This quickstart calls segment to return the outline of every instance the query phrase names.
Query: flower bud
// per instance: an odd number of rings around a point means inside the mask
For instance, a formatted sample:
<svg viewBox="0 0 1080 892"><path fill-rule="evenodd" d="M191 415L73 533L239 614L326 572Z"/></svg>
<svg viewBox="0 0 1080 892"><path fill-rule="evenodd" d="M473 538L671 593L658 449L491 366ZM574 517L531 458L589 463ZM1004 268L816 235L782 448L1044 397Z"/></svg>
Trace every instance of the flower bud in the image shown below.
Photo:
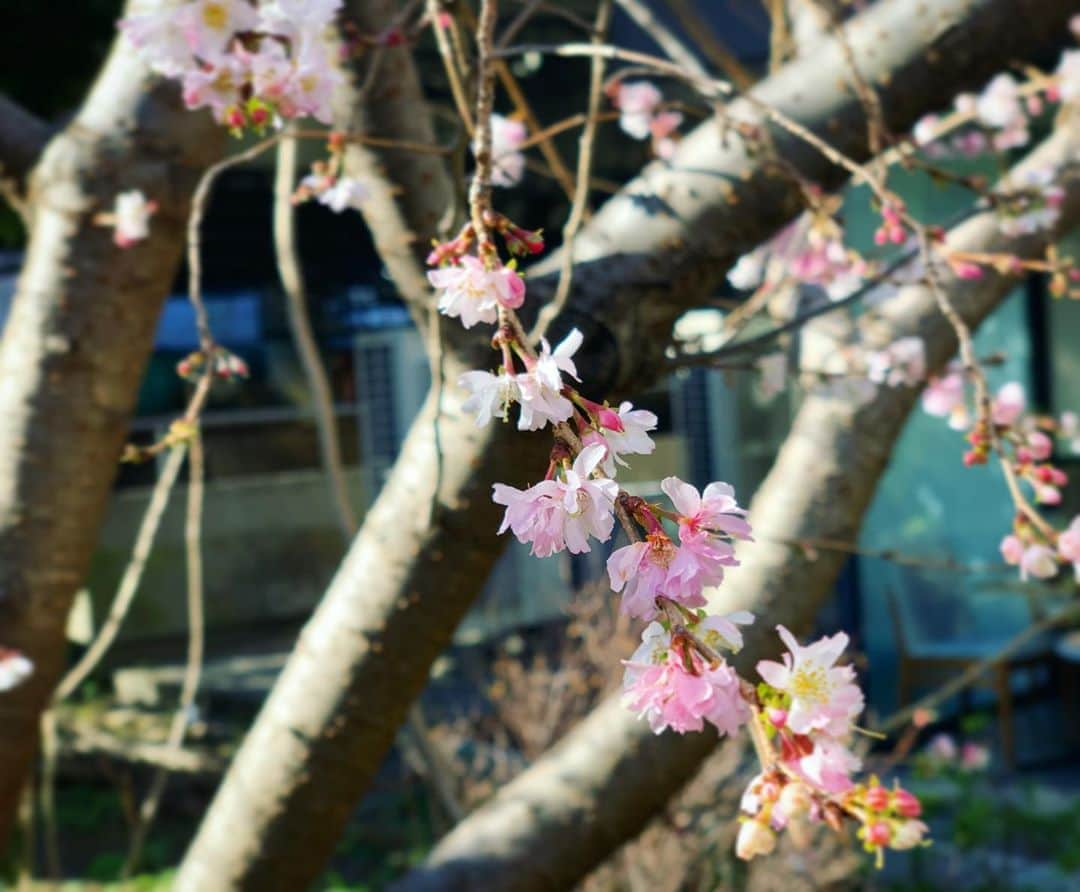
<svg viewBox="0 0 1080 892"><path fill-rule="evenodd" d="M776 842L776 834L768 827L756 820L748 820L743 822L736 840L736 856L743 860L749 860L757 856L770 854L775 848Z"/></svg>
<svg viewBox="0 0 1080 892"><path fill-rule="evenodd" d="M890 796L889 792L886 788L876 785L867 789L865 797L865 801L868 808L875 811L884 811L888 808Z"/></svg>
<svg viewBox="0 0 1080 892"><path fill-rule="evenodd" d="M879 847L888 846L892 835L889 824L885 821L876 821L865 827L865 839L868 845Z"/></svg>
<svg viewBox="0 0 1080 892"><path fill-rule="evenodd" d="M601 406L596 413L596 418L602 428L620 433L625 430L623 423L618 413L606 406Z"/></svg>
<svg viewBox="0 0 1080 892"><path fill-rule="evenodd" d="M921 803L917 797L908 790L901 788L897 788L893 793L893 803L894 807L899 814L906 818L916 818L920 816L922 812Z"/></svg>
<svg viewBox="0 0 1080 892"><path fill-rule="evenodd" d="M776 707L771 707L766 710L766 715L769 721L775 728L780 729L786 726L788 714L786 710Z"/></svg>
<svg viewBox="0 0 1080 892"><path fill-rule="evenodd" d="M895 850L906 850L918 846L922 841L929 828L921 820L907 820L899 825L892 837L890 845Z"/></svg>
<svg viewBox="0 0 1080 892"><path fill-rule="evenodd" d="M809 812L813 803L810 792L804 784L795 781L787 783L781 792L777 807L782 811L784 816L789 819L803 815Z"/></svg>

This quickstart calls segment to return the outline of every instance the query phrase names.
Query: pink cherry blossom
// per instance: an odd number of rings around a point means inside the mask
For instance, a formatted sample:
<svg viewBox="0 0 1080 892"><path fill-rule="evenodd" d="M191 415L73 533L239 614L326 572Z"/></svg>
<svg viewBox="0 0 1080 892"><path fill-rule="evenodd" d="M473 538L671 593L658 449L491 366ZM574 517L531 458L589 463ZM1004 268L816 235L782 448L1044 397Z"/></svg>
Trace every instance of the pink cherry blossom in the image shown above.
<svg viewBox="0 0 1080 892"><path fill-rule="evenodd" d="M985 746L972 742L966 742L961 746L960 757L961 767L969 771L983 771L990 766L990 750Z"/></svg>
<svg viewBox="0 0 1080 892"><path fill-rule="evenodd" d="M485 426L494 417L506 421L510 404L521 397L517 377L501 372L497 375L483 370L464 372L458 379L459 386L470 391L470 395L463 405L464 412L476 413L476 423L478 427Z"/></svg>
<svg viewBox="0 0 1080 892"><path fill-rule="evenodd" d="M521 404L518 428L522 430L534 430L543 428L546 424L564 421L570 418L573 413L573 405L562 393L563 386L562 373L577 379L576 367L573 361L573 356L583 343L583 336L578 329L574 329L552 350L547 339L541 339L541 349L537 358L528 371L517 376Z"/></svg>
<svg viewBox="0 0 1080 892"><path fill-rule="evenodd" d="M502 484L494 484L493 500L507 508L499 534L511 528L520 542L532 544L532 553L541 558L565 549L576 554L590 551L589 536L603 542L610 538L614 524L613 509L619 486L611 479L590 479L602 457L603 447L589 446L582 450L571 467L564 472L564 479L546 480L524 491Z"/></svg>
<svg viewBox="0 0 1080 892"><path fill-rule="evenodd" d="M192 0L181 7L177 15L177 23L193 54L203 61L214 63L221 59L236 33L255 30L258 22L258 15L254 6L248 3L234 0Z"/></svg>
<svg viewBox="0 0 1080 892"><path fill-rule="evenodd" d="M129 15L118 22L118 27L136 49L141 59L156 73L173 78L179 77L194 64L190 48L184 35L178 26L177 19L180 8L169 6L162 8L155 8Z"/></svg>
<svg viewBox="0 0 1080 892"><path fill-rule="evenodd" d="M1057 574L1059 567L1054 550L1045 545L1033 544L1025 548L1019 564L1021 580L1025 580L1031 577L1042 579L1051 578Z"/></svg>
<svg viewBox="0 0 1080 892"><path fill-rule="evenodd" d="M0 692L9 690L21 684L32 675L34 668L33 663L19 651L0 646Z"/></svg>
<svg viewBox="0 0 1080 892"><path fill-rule="evenodd" d="M815 787L829 794L838 794L846 792L854 786L850 776L861 767L861 760L856 756L841 742L825 734L814 735L814 747L811 753L799 759L792 767L802 776Z"/></svg>
<svg viewBox="0 0 1080 892"><path fill-rule="evenodd" d="M1024 545L1022 541L1014 534L1009 534L1002 539L999 547L1003 560L1010 565L1018 565L1023 557Z"/></svg>
<svg viewBox="0 0 1080 892"><path fill-rule="evenodd" d="M127 248L144 239L149 235L149 219L157 210L156 202L147 200L143 193L137 189L116 195L113 214L114 220L114 242L118 247Z"/></svg>
<svg viewBox="0 0 1080 892"><path fill-rule="evenodd" d="M1068 527L1058 536L1058 552L1064 560L1074 563L1080 563L1080 515L1073 518Z"/></svg>
<svg viewBox="0 0 1080 892"><path fill-rule="evenodd" d="M662 593L668 577L668 568L673 563L678 548L665 534L651 534L645 541L633 543L615 550L609 557L606 565L612 590L623 593L621 608L625 614L649 620L656 615L655 598ZM699 592L696 597L681 597L680 602L689 607L703 606L706 602Z"/></svg>
<svg viewBox="0 0 1080 892"><path fill-rule="evenodd" d="M1052 438L1041 431L1036 430L1028 432L1026 447L1030 455L1032 460L1039 462L1048 460L1052 456L1054 446Z"/></svg>
<svg viewBox="0 0 1080 892"><path fill-rule="evenodd" d="M1019 86L1012 75L1004 73L994 77L975 101L975 114L980 123L996 129L1007 129L1015 127L1019 121L1026 123L1026 117L1020 102Z"/></svg>
<svg viewBox="0 0 1080 892"><path fill-rule="evenodd" d="M923 410L929 415L948 418L950 427L963 430L967 423L967 413L965 401L965 384L962 366L954 361L947 366L942 375L931 377L922 395L921 402Z"/></svg>
<svg viewBox="0 0 1080 892"><path fill-rule="evenodd" d="M293 40L305 34L318 32L327 27L334 19L342 6L342 0L262 0L258 10L260 18L259 30L280 35Z"/></svg>
<svg viewBox="0 0 1080 892"><path fill-rule="evenodd" d="M1011 426L1017 421L1026 409L1026 395L1023 387L1019 382L1011 381L1002 386L993 399L991 416L994 424L1003 427Z"/></svg>
<svg viewBox="0 0 1080 892"><path fill-rule="evenodd" d="M725 661L711 667L684 642L673 643L671 635L658 623L653 622L643 632L642 642L629 661L624 661L623 704L648 722L657 735L668 728L680 733L702 730L707 720L721 732L733 736L749 716L749 710L741 696L739 676Z"/></svg>
<svg viewBox="0 0 1080 892"><path fill-rule="evenodd" d="M663 98L659 89L652 82L642 81L620 82L613 102L620 111L619 127L628 135L634 139L643 140L650 137L652 119Z"/></svg>
<svg viewBox="0 0 1080 892"><path fill-rule="evenodd" d="M494 186L511 187L518 184L523 177L525 166L525 155L518 149L527 138L527 128L523 122L507 118L494 113L491 117L493 167L491 181Z"/></svg>
<svg viewBox="0 0 1080 892"><path fill-rule="evenodd" d="M661 489L669 498L680 516L679 521L680 541L701 534L720 534L743 540L751 540L751 526L745 519L746 511L738 506L733 487L726 483L718 482L709 483L702 494L693 486L671 475L662 481Z"/></svg>
<svg viewBox="0 0 1080 892"><path fill-rule="evenodd" d="M523 280L514 270L504 266L489 270L480 259L473 255L466 255L461 258L460 264L429 271L427 277L432 286L441 290L438 301L438 308L444 315L460 318L463 326L468 329L479 322L496 323L499 305L515 310L524 303L525 287Z"/></svg>
<svg viewBox="0 0 1080 892"><path fill-rule="evenodd" d="M958 748L956 742L949 734L942 732L937 734L932 738L927 746L926 751L933 759L942 762L952 762L958 757Z"/></svg>
<svg viewBox="0 0 1080 892"><path fill-rule="evenodd" d="M317 192L317 201L336 213L341 213L347 209L360 210L370 193L366 185L358 179L346 177L341 177L325 188Z"/></svg>
<svg viewBox="0 0 1080 892"><path fill-rule="evenodd" d="M820 731L839 739L849 733L852 721L862 710L864 702L862 692L854 682L855 674L852 667L834 665L849 644L848 636L841 632L831 637L827 636L807 646L801 646L790 632L782 625L776 629L790 652L783 655L783 662L759 661L757 671L767 683L791 698L787 721L788 727L798 735Z"/></svg>
<svg viewBox="0 0 1080 892"><path fill-rule="evenodd" d="M896 339L883 350L870 353L867 358L867 377L876 384L884 383L891 387L906 386L918 386L926 377L926 362L925 343L921 337L909 336Z"/></svg>

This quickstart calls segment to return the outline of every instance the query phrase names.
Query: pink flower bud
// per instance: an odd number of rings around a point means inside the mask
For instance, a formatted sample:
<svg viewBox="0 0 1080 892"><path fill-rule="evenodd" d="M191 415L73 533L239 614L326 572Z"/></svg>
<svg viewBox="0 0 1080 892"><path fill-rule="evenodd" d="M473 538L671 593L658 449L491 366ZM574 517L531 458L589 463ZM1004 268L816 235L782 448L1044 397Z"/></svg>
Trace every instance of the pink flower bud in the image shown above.
<svg viewBox="0 0 1080 892"><path fill-rule="evenodd" d="M606 406L601 406L596 413L596 417L601 427L617 432L622 433L625 429L622 421L618 413Z"/></svg>
<svg viewBox="0 0 1080 892"><path fill-rule="evenodd" d="M896 810L900 815L906 818L916 818L920 816L922 812L921 803L917 797L909 791L902 788L898 788L893 793L893 803Z"/></svg>
<svg viewBox="0 0 1080 892"><path fill-rule="evenodd" d="M778 729L783 728L787 722L787 711L783 709L774 707L770 707L766 711L767 718L774 727Z"/></svg>
<svg viewBox="0 0 1080 892"><path fill-rule="evenodd" d="M1016 535L1011 534L1004 537L999 546L1002 557L1007 564L1011 565L1015 565L1019 564L1023 556L1024 550L1024 544Z"/></svg>
<svg viewBox="0 0 1080 892"><path fill-rule="evenodd" d="M865 837L868 844L877 847L883 847L889 844L892 834L888 823L884 821L877 821L866 827Z"/></svg>
<svg viewBox="0 0 1080 892"><path fill-rule="evenodd" d="M889 807L890 796L889 792L886 788L879 786L872 786L866 792L865 801L868 808L875 811L884 811Z"/></svg>

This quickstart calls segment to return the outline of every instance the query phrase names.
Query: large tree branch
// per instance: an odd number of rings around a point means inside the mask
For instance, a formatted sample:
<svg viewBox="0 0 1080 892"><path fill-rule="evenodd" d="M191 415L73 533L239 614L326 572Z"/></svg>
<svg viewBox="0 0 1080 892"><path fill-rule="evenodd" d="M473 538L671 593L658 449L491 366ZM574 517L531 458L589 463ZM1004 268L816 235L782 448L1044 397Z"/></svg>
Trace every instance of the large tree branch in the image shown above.
<svg viewBox="0 0 1080 892"><path fill-rule="evenodd" d="M461 412L458 395L448 387L442 413L430 398L413 428L392 474L223 783L177 878L178 890L296 889L311 881L325 862L357 798L367 787L409 707L426 683L430 665L446 645L500 551L489 493L494 480L519 483L542 472L543 438L518 435L501 425L477 433ZM798 189L711 120L687 136L672 162L653 164L600 211L574 242L574 292L553 327L558 334L577 324L588 339L580 367L590 396L644 387L660 373L673 321L719 281L735 256L765 238L800 210ZM912 5L909 0L884 0L850 27L863 76L880 86L890 128L901 132L951 90L972 86L991 75L1002 59L1025 58L1065 38L1068 13L1035 0L941 0ZM815 55L786 68L760 85L755 93L858 158L867 156L866 129L858 100L845 86L846 64L839 46L829 41ZM780 151L815 181L837 183L842 175L801 144L778 132ZM557 254L529 279L533 298L553 290L560 262ZM454 381L465 354L452 350L446 361L446 380ZM745 119L757 118L752 106L741 101L731 109ZM439 487L434 524L426 527L436 483Z"/></svg>
<svg viewBox="0 0 1080 892"><path fill-rule="evenodd" d="M7 838L15 808L36 745L38 718L63 668L65 623L71 599L87 570L162 303L172 284L183 240L189 198L200 173L219 153L223 140L208 116L191 114L183 107L176 88L156 82L124 40L118 40L82 108L69 126L50 143L28 180L29 245L0 350L0 613L3 644L24 650L37 666L31 681L0 699L0 841ZM94 224L95 214L111 209L117 192L138 188L161 204L147 240L124 252L113 244L111 230Z"/></svg>
<svg viewBox="0 0 1080 892"><path fill-rule="evenodd" d="M458 826L437 847L426 864L395 886L395 892L529 890L569 888L618 847L638 833L668 798L690 779L717 742L715 734L654 735L646 724L625 710L614 696L603 703L557 747ZM812 537L852 542L918 392L911 388L881 388L868 404L837 396L825 386L807 396L775 464L750 507L757 540L739 551L744 563L714 595L711 607L719 612L748 608L759 617L735 662L748 678L757 659L776 656L775 624L805 629L829 595L846 555L832 551L814 555L780 544ZM880 316L873 333L880 346L904 335L923 337L931 367L938 368L957 351L956 337L928 288L912 286L876 309ZM1047 243L1047 233L1014 241L1002 237L995 213L985 213L950 233L949 245L960 250L1015 252L1021 256L1040 257ZM975 283L958 280L949 282L950 298L966 322L976 326L1017 286L1017 279L994 275ZM1079 123L1054 135L1023 166L1034 168L1063 165L1080 157ZM1080 170L1072 175L1061 232L1080 222Z"/></svg>
<svg viewBox="0 0 1080 892"><path fill-rule="evenodd" d="M25 187L26 179L48 141L50 127L6 95L0 94L0 187L10 190L14 200L20 201Z"/></svg>

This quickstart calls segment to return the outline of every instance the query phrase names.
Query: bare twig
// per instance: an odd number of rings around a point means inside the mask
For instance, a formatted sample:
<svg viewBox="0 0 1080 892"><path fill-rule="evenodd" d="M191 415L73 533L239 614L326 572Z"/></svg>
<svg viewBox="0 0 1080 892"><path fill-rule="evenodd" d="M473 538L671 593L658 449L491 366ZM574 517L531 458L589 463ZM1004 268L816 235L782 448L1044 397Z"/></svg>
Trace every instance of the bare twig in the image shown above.
<svg viewBox="0 0 1080 892"><path fill-rule="evenodd" d="M448 80L456 108L467 132L472 135L475 127L463 80L463 73L459 69L446 29L441 26L441 18L445 13L439 0L427 0L426 9Z"/></svg>
<svg viewBox="0 0 1080 892"><path fill-rule="evenodd" d="M977 682L985 672L994 666L1010 658L1046 631L1065 624L1080 616L1080 603L1073 602L1037 622L1031 624L1008 640L1001 648L991 655L970 665L943 685L921 699L915 704L898 711L879 725L880 730L887 733L898 730L910 721L917 711L931 710Z"/></svg>
<svg viewBox="0 0 1080 892"><path fill-rule="evenodd" d="M297 140L287 135L278 145L274 193L273 229L276 261L286 299L288 323L293 342L299 355L311 396L323 469L344 537L349 541L359 527L350 498L341 453L331 388L319 351L307 309L308 300L296 242L295 213L292 201L296 164Z"/></svg>
<svg viewBox="0 0 1080 892"><path fill-rule="evenodd" d="M633 19L640 29L660 47L671 60L686 71L704 77L709 77L708 73L694 52L654 14L652 10L641 0L615 0L629 17Z"/></svg>
<svg viewBox="0 0 1080 892"><path fill-rule="evenodd" d="M189 631L187 660L177 708L172 719L166 745L171 750L180 750L195 709L195 700L201 675L204 647L203 567L201 534L205 484L205 468L201 435L198 431L190 441L188 497L185 525L185 551L187 570L187 607ZM145 841L155 817L169 777L168 767L159 766L141 805L123 870L123 878L129 878L138 867Z"/></svg>
<svg viewBox="0 0 1080 892"><path fill-rule="evenodd" d="M550 302L541 309L529 340L536 341L565 305L571 290L574 264L573 251L575 238L584 220L588 205L589 189L597 124L603 92L605 61L600 57L593 57L590 64L590 82L586 120L580 136L576 181L570 213L563 231L563 243L562 264L556 293ZM600 43L604 40L609 26L611 14L611 0L599 0L594 27L594 41Z"/></svg>

